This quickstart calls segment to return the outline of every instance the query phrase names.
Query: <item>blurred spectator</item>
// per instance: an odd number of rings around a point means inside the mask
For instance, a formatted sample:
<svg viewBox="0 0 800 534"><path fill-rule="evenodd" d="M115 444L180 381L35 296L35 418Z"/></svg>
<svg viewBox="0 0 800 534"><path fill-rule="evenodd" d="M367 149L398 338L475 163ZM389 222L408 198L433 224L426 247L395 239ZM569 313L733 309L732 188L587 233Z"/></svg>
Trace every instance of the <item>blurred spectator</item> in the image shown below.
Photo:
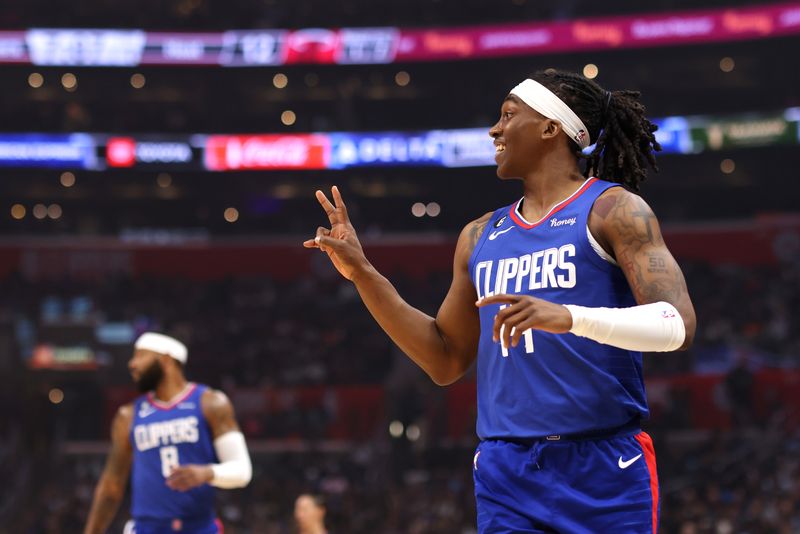
<svg viewBox="0 0 800 534"><path fill-rule="evenodd" d="M328 532L325 526L326 505L323 497L319 495L315 495L304 493L297 497L294 508L294 518L297 525L299 534L327 534Z"/></svg>
<svg viewBox="0 0 800 534"><path fill-rule="evenodd" d="M10 482L0 494L0 518L12 532L58 534L76 532L86 516L93 486L101 470L107 432L102 397L110 386L129 383L124 366L129 345L109 345L93 338L96 326L111 323L134 325L134 331L155 327L170 328L188 339L193 361L187 371L192 378L242 392L241 403L257 402L241 423L250 436L272 439L253 453L255 477L251 488L220 496L219 511L230 533L292 533L293 497L311 488L326 497L327 527L334 533L473 533L475 522L470 468L475 442L469 413L459 440L449 438L447 390L432 387L413 366L398 365L397 350L373 324L347 284L322 274L287 282L253 276L201 282L184 279L122 277L91 284L71 280L32 283L16 276L0 281L0 335L5 336L4 372L8 383L0 398L7 410L0 411L0 470ZM684 262L702 326L695 348L688 354L646 355L647 376L681 375L701 370L726 374L719 398L730 406L734 430L718 434L696 428L691 389L680 385L652 401L659 409L649 429L659 445L658 463L662 495L662 531L700 534L800 532L800 437L797 433L798 409L776 390L756 390L753 372L763 367L800 367L800 318L785 312L800 305L799 265L789 264L747 269ZM71 375L27 371L22 357L30 346L55 333L69 337L75 328L109 363L96 372ZM375 429L357 430L364 424L349 417L344 435L366 435L363 441L346 441L338 448L325 439L324 428L351 409L340 407L329 388L356 384L382 389L388 412ZM424 279L392 276L411 301L432 312L449 279L449 273L432 273ZM390 439L385 428L393 417L423 429L421 440ZM56 412L44 393L57 384L65 392ZM302 388L312 388L315 401L309 404ZM744 305L731 308L732 298Z"/></svg>
<svg viewBox="0 0 800 534"><path fill-rule="evenodd" d="M733 369L730 370L726 376L725 385L726 391L730 405L729 407L734 425L739 426L746 426L753 422L753 409L752 405L753 393L753 386L754 378L752 372L748 369L746 361L740 360Z"/></svg>

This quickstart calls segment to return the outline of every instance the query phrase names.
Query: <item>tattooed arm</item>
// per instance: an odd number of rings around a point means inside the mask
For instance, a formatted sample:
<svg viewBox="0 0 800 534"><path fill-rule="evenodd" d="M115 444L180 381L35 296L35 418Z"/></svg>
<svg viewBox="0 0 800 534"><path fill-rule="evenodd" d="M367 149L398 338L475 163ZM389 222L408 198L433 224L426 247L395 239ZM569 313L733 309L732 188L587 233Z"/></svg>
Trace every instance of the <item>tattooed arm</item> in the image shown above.
<svg viewBox="0 0 800 534"><path fill-rule="evenodd" d="M83 534L104 534L116 514L125 492L132 461L132 449L129 436L132 418L132 405L125 405L119 409L112 423L112 443L105 467L95 490L93 501L85 529Z"/></svg>
<svg viewBox="0 0 800 534"><path fill-rule="evenodd" d="M686 338L679 350L685 350L690 346L694 337L696 322L695 312L680 268L664 242L658 222L652 210L642 198L616 186L602 194L595 203L589 221L589 229L603 248L615 258L625 275L638 304L648 304L661 301L667 302L676 308L684 322Z"/></svg>

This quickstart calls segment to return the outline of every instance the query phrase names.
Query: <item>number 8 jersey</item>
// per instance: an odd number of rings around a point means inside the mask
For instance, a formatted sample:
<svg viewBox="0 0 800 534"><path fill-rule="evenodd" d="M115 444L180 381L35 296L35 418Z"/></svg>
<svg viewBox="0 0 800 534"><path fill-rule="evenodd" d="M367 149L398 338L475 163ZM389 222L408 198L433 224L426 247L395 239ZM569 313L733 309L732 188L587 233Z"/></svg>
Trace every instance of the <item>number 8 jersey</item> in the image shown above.
<svg viewBox="0 0 800 534"><path fill-rule="evenodd" d="M578 434L636 423L648 415L642 372L641 353L624 350L570 334L553 334L537 330L526 330L517 347L504 348L492 339L493 322L501 306L487 306L479 309L481 331L477 360L478 436L482 439L535 439L553 435ZM537 222L524 221L520 208L521 201L493 212L469 260L469 271L479 299L502 293L530 295L550 302L595 307L628 307L637 305L622 271L588 233L588 216L596 199L609 188L619 185L591 178Z"/></svg>
<svg viewBox="0 0 800 534"><path fill-rule="evenodd" d="M217 463L211 432L202 412L201 397L207 386L190 383L185 393L169 404L159 401L151 392L136 399L133 404L134 414L130 437L133 450L132 475L131 479L132 493L131 514L135 520L173 520L192 521L213 520L215 516L214 503L215 489L206 484L185 492L174 491L166 485L166 479L173 468L179 465Z"/></svg>

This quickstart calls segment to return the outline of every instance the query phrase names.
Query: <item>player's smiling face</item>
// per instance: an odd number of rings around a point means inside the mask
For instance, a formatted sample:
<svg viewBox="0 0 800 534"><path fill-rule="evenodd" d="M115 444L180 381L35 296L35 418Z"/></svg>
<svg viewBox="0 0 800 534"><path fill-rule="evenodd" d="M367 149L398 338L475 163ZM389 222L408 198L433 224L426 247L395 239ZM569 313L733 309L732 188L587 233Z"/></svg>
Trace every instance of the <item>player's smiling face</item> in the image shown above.
<svg viewBox="0 0 800 534"><path fill-rule="evenodd" d="M539 143L544 117L528 106L517 97L513 95L508 95L502 104L499 121L489 130L489 135L494 138L495 154L495 160L497 164L497 176L503 179L523 178L526 174L541 147Z"/></svg>

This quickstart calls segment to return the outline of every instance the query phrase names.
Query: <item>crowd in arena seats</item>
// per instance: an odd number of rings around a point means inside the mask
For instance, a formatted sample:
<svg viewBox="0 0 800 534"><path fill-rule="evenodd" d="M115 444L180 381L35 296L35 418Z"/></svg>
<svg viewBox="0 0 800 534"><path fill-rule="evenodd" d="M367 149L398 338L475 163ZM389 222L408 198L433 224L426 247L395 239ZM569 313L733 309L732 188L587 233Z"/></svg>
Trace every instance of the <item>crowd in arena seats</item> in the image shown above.
<svg viewBox="0 0 800 534"><path fill-rule="evenodd" d="M726 372L742 362L752 369L762 367L797 367L800 363L800 318L794 311L800 306L800 268L797 262L788 262L778 266L765 266L713 265L706 263L681 262L697 315L698 329L693 348L683 353L673 353L667 356L653 355L644 359L647 373Z"/></svg>
<svg viewBox="0 0 800 534"><path fill-rule="evenodd" d="M756 430L714 435L689 447L670 447L669 439L658 448L659 471L665 482L662 506L662 531L683 534L773 533L786 534L800 530L800 436L796 432L788 434L772 429L768 432Z"/></svg>
<svg viewBox="0 0 800 534"><path fill-rule="evenodd" d="M72 281L30 283L17 276L0 282L4 297L0 303L0 366L9 380L0 400L8 409L0 412L0 472L17 481L0 492L0 516L16 525L14 532L57 534L79 532L103 461L102 454L65 454L61 448L66 438L104 440L106 417L96 405L98 376L116 385L129 384L124 365L131 346L96 347L108 351L111 366L98 374L66 379L25 370L21 356L24 339L59 322L60 313L79 313L83 320L127 322L138 328L162 328L188 341L191 350L189 376L227 389L287 386L370 384L393 388L396 397L387 416L410 420L421 413L410 400L440 389L430 384L393 346L368 315L350 284L322 269L315 276L292 282L250 277L200 283L185 279L124 278L87 283ZM750 409L752 372L763 366L797 367L800 362L799 319L789 311L800 305L800 270L796 264L753 268L683 263L702 329L691 352L646 356L647 377L710 370L727 372L726 385L735 417L730 430L716 434L692 428L688 405L677 404L650 425L656 440L663 496L662 531L684 534L786 533L800 530L800 436L788 422L795 407L773 406L757 417ZM345 451L315 451L315 431L330 413L299 413L294 420L263 420L250 439L298 436L311 444L311 452L255 452L256 477L249 489L220 495L220 514L233 533L291 533L291 501L298 493L313 491L327 495L331 532L473 533L475 520L470 467L474 444L456 443L442 450L436 439L414 443L390 439L384 428ZM423 280L394 275L393 280L409 302L433 314L446 289L449 273L436 273ZM86 402L56 417L41 388L61 380L69 387L91 393Z"/></svg>
<svg viewBox="0 0 800 534"><path fill-rule="evenodd" d="M316 278L285 282L266 278L232 278L212 282L170 278L123 278L84 282L31 283L15 276L0 283L4 295L0 312L18 333L23 330L35 332L29 335L47 338L42 332L54 325L65 327L87 324L122 323L132 325L135 331L150 329L166 331L187 343L191 354L186 373L193 379L220 385L253 386L314 384L381 383L391 368L393 355L392 344L367 313L352 285L328 272ZM409 301L433 314L446 289L438 273L425 280L396 279L396 285ZM109 365L117 372L109 378L118 383L128 383L125 365L133 341L117 346L106 345L92 339L84 342L111 355ZM81 311L80 320L74 317L76 300L88 309Z"/></svg>
<svg viewBox="0 0 800 534"><path fill-rule="evenodd" d="M0 282L4 298L0 303L0 315L19 338L22 331L34 339L52 325L124 323L139 331L150 329L164 330L187 342L191 355L187 371L193 379L228 386L249 386L331 384L381 384L387 379L398 356L392 343L371 318L352 285L323 263L315 276L287 282L263 277L234 277L217 281L194 281L184 278L120 278L98 281L28 282L17 276ZM743 360L751 368L800 366L800 317L791 311L800 308L800 268L795 264L754 268L684 262L683 267L701 326L693 348L687 352L644 357L647 375L708 371L726 372ZM434 315L449 286L450 272L441 272L419 279L398 274L391 279L408 303ZM129 383L124 365L130 353L130 343L111 347L90 339L84 340L97 350L110 352L114 373L103 378L116 383ZM76 302L80 302L80 318L74 318ZM22 346L8 352L24 351Z"/></svg>
<svg viewBox="0 0 800 534"><path fill-rule="evenodd" d="M292 514L294 497L311 490L325 496L328 512L326 521L330 532L400 534L471 534L475 532L475 511L471 477L473 448L415 450L406 444L384 444L360 445L344 452L254 453L255 477L248 489L218 493L218 512L229 534L287 534L294 532ZM698 432L656 435L661 495L661 532L680 534L789 534L800 530L800 435L775 431L769 435L752 429L718 434ZM11 524L20 532L35 534L69 534L80 531L103 460L100 454L63 457L42 482L36 497ZM128 516L125 502L114 525L120 529Z"/></svg>

